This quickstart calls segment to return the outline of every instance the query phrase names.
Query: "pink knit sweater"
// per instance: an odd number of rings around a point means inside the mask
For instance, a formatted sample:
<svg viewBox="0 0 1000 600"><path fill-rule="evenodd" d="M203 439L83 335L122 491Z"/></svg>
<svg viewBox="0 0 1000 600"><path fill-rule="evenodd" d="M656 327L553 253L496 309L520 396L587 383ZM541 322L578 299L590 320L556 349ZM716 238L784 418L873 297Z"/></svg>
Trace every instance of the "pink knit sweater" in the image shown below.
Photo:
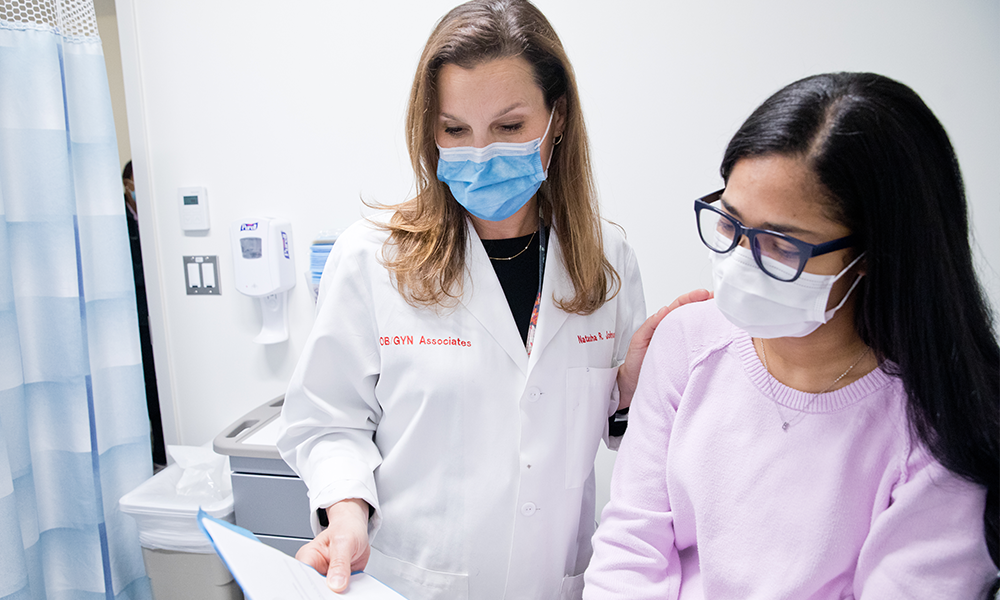
<svg viewBox="0 0 1000 600"><path fill-rule="evenodd" d="M982 520L986 490L953 476L909 437L905 412L905 395L900 381L878 369L844 388L818 396L788 388L770 376L757 358L750 336L728 323L711 301L683 307L662 321L648 350L613 474L611 496L594 539L594 555L585 577L584 599L817 599L976 599L997 571L987 553ZM781 429L782 420L794 421L788 432Z"/></svg>

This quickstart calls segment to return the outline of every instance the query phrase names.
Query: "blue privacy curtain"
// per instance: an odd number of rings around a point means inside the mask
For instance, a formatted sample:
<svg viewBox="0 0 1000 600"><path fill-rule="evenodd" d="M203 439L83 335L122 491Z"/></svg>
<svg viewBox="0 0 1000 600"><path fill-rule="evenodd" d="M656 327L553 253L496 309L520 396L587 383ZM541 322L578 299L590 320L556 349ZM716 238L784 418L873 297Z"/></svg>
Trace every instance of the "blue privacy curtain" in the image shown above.
<svg viewBox="0 0 1000 600"><path fill-rule="evenodd" d="M151 456L130 253L108 83L92 0L0 0L0 599L76 599L151 598L134 521L118 509L118 499L151 475Z"/></svg>

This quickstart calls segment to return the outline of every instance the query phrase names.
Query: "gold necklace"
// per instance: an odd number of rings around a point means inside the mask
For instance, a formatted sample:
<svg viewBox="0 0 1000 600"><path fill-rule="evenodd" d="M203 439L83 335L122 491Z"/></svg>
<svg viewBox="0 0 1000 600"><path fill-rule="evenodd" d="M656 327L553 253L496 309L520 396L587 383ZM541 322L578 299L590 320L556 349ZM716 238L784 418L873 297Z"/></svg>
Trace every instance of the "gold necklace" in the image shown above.
<svg viewBox="0 0 1000 600"><path fill-rule="evenodd" d="M509 257L495 257L489 256L490 260L505 261L511 260L519 256L529 249L537 231L533 232L526 246L520 251L513 255Z"/></svg>
<svg viewBox="0 0 1000 600"><path fill-rule="evenodd" d="M779 405L776 401L772 400L782 422L782 430L786 431L793 425L805 418L809 414L805 412L819 396L827 392L850 372L870 352L870 347L866 347L865 349L849 367L830 384L820 392L816 393L803 409L799 413L796 417L786 420L781 412ZM764 366L769 375L771 374L767 363L765 344L762 337L760 341L762 360Z"/></svg>

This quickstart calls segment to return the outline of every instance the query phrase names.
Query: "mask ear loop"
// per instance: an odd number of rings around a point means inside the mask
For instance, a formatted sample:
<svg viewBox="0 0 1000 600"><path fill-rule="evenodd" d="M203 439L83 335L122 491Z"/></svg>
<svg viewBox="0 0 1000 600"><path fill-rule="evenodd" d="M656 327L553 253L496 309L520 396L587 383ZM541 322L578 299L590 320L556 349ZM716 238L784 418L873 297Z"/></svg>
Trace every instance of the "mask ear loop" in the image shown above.
<svg viewBox="0 0 1000 600"><path fill-rule="evenodd" d="M824 313L824 323L828 322L833 316L846 302L863 277L864 277L864 273L858 275L848 291L838 305ZM837 280L847 272L866 254L863 252L837 275L833 282Z"/></svg>
<svg viewBox="0 0 1000 600"><path fill-rule="evenodd" d="M538 141L539 151L542 144L550 129L554 114L554 105L550 113L550 117L545 131L542 136ZM550 153L546 163L547 165L543 172L547 180L548 174L548 166L551 166L551 162L554 154L555 143L550 149Z"/></svg>

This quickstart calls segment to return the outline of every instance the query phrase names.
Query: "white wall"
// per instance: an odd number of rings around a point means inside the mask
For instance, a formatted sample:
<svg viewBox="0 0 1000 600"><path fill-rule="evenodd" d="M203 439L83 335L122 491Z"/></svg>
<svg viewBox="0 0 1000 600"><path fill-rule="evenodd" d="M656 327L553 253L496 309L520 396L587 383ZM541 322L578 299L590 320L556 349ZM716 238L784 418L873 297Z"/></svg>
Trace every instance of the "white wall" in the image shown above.
<svg viewBox="0 0 1000 600"><path fill-rule="evenodd" d="M228 225L247 214L268 214L292 219L300 274L306 270L310 240L320 229L349 224L363 213L360 197L390 203L407 198L413 185L402 134L406 98L419 52L432 26L455 0L360 2L305 0L296 3L116 0L147 272L150 288L153 331L168 443L203 444L244 412L282 392L312 322L312 300L301 278L290 294L291 337L287 343L266 347L252 343L260 319L256 301L234 291ZM805 3L794 0L668 2L537 0L561 36L576 69L593 146L605 215L623 225L638 253L651 310L689 289L710 286L708 264L693 225L692 199L719 187L718 165L727 140L750 111L773 91L799 77L830 70L871 70L897 78L919 91L949 130L964 168L979 251L981 274L995 306L1000 306L1000 189L993 182L1000 159L1000 3L983 0L843 0ZM184 296L181 255L214 253L221 258L221 297ZM179 228L176 188L207 185L213 229L205 236L184 235Z"/></svg>
<svg viewBox="0 0 1000 600"><path fill-rule="evenodd" d="M127 118L124 102L124 81L121 63L121 59L114 0L94 0L96 17L107 69L107 75L112 101L112 106L121 166L123 168L131 156Z"/></svg>

